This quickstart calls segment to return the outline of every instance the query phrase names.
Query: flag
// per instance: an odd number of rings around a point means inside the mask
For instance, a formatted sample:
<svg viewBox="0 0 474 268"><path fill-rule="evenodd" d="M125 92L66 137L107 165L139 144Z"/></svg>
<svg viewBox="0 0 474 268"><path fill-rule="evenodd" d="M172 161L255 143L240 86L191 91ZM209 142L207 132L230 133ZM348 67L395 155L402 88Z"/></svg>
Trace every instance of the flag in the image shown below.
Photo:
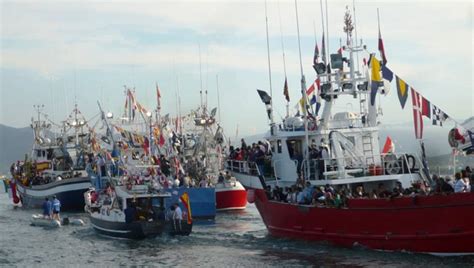
<svg viewBox="0 0 474 268"><path fill-rule="evenodd" d="M165 145L165 140L162 132L161 131L159 138L159 146L162 147L163 147L164 143Z"/></svg>
<svg viewBox="0 0 474 268"><path fill-rule="evenodd" d="M384 49L383 41L381 35L380 28L379 30L379 36L378 45L378 49L380 53L380 55L382 59L383 65L386 65L387 61Z"/></svg>
<svg viewBox="0 0 474 268"><path fill-rule="evenodd" d="M400 78L397 75L396 77L397 91L399 100L403 110L404 108L408 97L409 85L404 81Z"/></svg>
<svg viewBox="0 0 474 268"><path fill-rule="evenodd" d="M434 105L432 105L432 124L434 125L438 125L443 126L443 122L448 118L448 115L444 113L441 109Z"/></svg>
<svg viewBox="0 0 474 268"><path fill-rule="evenodd" d="M257 89L257 91L261 99L264 104L269 105L271 104L271 97L264 91Z"/></svg>
<svg viewBox="0 0 474 268"><path fill-rule="evenodd" d="M319 49L316 41L314 56L313 59L313 66L315 66L318 62L319 53Z"/></svg>
<svg viewBox="0 0 474 268"><path fill-rule="evenodd" d="M369 59L371 59L370 65L371 69L371 81L372 79L371 86L370 100L372 106L375 105L376 95L379 87L382 81L380 73L381 72L381 68L380 63L376 58L377 57L373 56Z"/></svg>
<svg viewBox="0 0 474 268"><path fill-rule="evenodd" d="M290 102L290 100L288 88L287 77L285 77L284 90L283 95L284 93L285 99L288 101L286 102Z"/></svg>
<svg viewBox="0 0 474 268"><path fill-rule="evenodd" d="M180 197L180 199L187 210L187 223L190 224L192 223L192 215L191 211L190 200L189 196L187 192L184 192Z"/></svg>
<svg viewBox="0 0 474 268"><path fill-rule="evenodd" d="M417 139L422 139L423 133L423 124L421 106L421 95L412 88L411 89L412 101L413 107L414 125L415 131L415 135Z"/></svg>
<svg viewBox="0 0 474 268"><path fill-rule="evenodd" d="M160 109L161 107L160 98L161 100L161 94L158 86L156 82L156 86L157 102L157 108Z"/></svg>
<svg viewBox="0 0 474 268"><path fill-rule="evenodd" d="M317 94L316 106L315 113L317 116L320 109L321 105L321 95L320 97L321 91L321 85L320 81L321 83L319 76L316 80L316 85L318 90L316 96Z"/></svg>
<svg viewBox="0 0 474 268"><path fill-rule="evenodd" d="M321 48L322 52L322 60L325 64L326 62L326 55L325 40L324 33L323 31L322 40L322 44Z"/></svg>
<svg viewBox="0 0 474 268"><path fill-rule="evenodd" d="M382 71L382 75L383 79L388 80L390 82L392 82L393 78L393 73L389 68L384 65L381 67Z"/></svg>
<svg viewBox="0 0 474 268"><path fill-rule="evenodd" d="M387 136L385 144L383 148L382 153L383 154L393 153L395 151L395 147L393 142L391 138L389 137L391 136Z"/></svg>
<svg viewBox="0 0 474 268"><path fill-rule="evenodd" d="M426 117L431 119L431 110L430 103L425 97L421 96L422 102L422 115Z"/></svg>
<svg viewBox="0 0 474 268"><path fill-rule="evenodd" d="M144 137L144 141L142 145L142 146L144 150L145 155L148 155L149 153L149 145L150 147L149 139L146 137Z"/></svg>

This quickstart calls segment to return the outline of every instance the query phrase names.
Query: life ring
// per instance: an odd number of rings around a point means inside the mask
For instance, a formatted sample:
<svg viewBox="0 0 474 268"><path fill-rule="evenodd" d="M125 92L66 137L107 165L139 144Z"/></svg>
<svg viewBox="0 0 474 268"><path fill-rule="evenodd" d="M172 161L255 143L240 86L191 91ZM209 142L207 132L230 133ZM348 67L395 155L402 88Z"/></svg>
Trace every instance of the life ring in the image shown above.
<svg viewBox="0 0 474 268"><path fill-rule="evenodd" d="M450 130L448 134L448 141L451 147L453 148L457 148L458 144L458 143L455 138L455 130L454 128Z"/></svg>
<svg viewBox="0 0 474 268"><path fill-rule="evenodd" d="M401 174L402 170L400 163L401 162L396 159L392 160L390 160L386 162L385 163L385 171L387 175L390 175Z"/></svg>

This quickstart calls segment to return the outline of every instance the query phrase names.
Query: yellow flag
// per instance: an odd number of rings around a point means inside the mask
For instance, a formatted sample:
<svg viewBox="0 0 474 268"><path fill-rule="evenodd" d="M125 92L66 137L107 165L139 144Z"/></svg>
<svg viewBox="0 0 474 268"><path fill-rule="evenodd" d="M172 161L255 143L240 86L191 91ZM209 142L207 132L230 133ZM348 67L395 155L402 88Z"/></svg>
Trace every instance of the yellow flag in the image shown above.
<svg viewBox="0 0 474 268"><path fill-rule="evenodd" d="M373 56L371 58L371 63L370 61L371 67L371 77L372 81L382 81L381 74L381 69L380 62L375 58L377 57Z"/></svg>

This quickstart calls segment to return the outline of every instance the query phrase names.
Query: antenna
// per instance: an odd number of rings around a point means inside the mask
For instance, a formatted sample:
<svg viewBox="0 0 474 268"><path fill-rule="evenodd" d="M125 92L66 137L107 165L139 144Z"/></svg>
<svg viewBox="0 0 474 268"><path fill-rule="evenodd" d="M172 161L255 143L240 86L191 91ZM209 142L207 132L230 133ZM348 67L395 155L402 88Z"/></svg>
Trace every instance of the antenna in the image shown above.
<svg viewBox="0 0 474 268"><path fill-rule="evenodd" d="M355 41L355 45L357 48L358 44L358 39L357 30L356 17L355 0L353 0L353 7L354 25ZM360 70L359 63L359 53L356 53L357 68L357 72L361 71Z"/></svg>
<svg viewBox="0 0 474 268"><path fill-rule="evenodd" d="M274 124L273 119L273 109L272 105L273 101L272 90L271 68L270 54L269 43L269 36L268 25L267 6L267 1L265 1L265 11L266 29L267 49L268 67L269 79L270 93L271 101L270 99L271 114L270 118L271 124L272 126Z"/></svg>
<svg viewBox="0 0 474 268"><path fill-rule="evenodd" d="M202 93L203 89L202 72L201 54L201 47L199 42L198 46L199 52L199 63L200 79L200 100L201 98L200 102L201 102L200 104L202 108L203 106L203 98Z"/></svg>
<svg viewBox="0 0 474 268"><path fill-rule="evenodd" d="M217 94L218 110L218 121L221 122L221 114L220 103L219 86L219 81L218 74L216 74L216 82Z"/></svg>
<svg viewBox="0 0 474 268"><path fill-rule="evenodd" d="M287 84L287 75L286 68L285 51L283 37L282 28L281 15L280 6L280 2L278 2L278 9L279 19L280 33L281 39L282 55L284 71L285 81L286 84L284 85L286 88ZM289 101L287 101L286 104L286 116L288 119L289 115ZM287 91L287 88L286 89ZM289 95L289 92L288 93Z"/></svg>
<svg viewBox="0 0 474 268"><path fill-rule="evenodd" d="M330 57L329 40L331 38L329 38L328 17L328 7L327 0L325 0L326 16L326 41L327 45L326 48L327 52L326 54L328 58L328 62L330 62ZM329 66L329 63L328 64ZM328 71L329 73L329 70Z"/></svg>

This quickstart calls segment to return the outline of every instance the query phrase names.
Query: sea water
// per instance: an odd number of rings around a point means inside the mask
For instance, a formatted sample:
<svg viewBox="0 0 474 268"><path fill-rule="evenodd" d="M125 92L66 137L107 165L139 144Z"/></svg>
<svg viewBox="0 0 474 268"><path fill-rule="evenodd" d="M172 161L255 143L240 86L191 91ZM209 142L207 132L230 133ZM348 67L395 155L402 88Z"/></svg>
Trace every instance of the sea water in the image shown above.
<svg viewBox="0 0 474 268"><path fill-rule="evenodd" d="M47 229L31 226L31 215L42 211L32 210L14 209L6 194L0 193L0 267L34 267L38 266L59 267L90 267L94 266L111 267L121 266L194 267L306 267L310 266L325 267L378 267L382 266L397 267L437 267L441 266L466 267L474 267L474 256L444 258L421 254L380 252L357 247L351 249L334 247L327 244L280 239L269 236L255 206L249 205L246 211L218 213L215 220L195 222L192 235L185 237L171 237L167 236L137 241L116 239L99 235L91 227L85 213L63 214L73 218L82 218L85 222L85 226L64 226L58 229Z"/></svg>

